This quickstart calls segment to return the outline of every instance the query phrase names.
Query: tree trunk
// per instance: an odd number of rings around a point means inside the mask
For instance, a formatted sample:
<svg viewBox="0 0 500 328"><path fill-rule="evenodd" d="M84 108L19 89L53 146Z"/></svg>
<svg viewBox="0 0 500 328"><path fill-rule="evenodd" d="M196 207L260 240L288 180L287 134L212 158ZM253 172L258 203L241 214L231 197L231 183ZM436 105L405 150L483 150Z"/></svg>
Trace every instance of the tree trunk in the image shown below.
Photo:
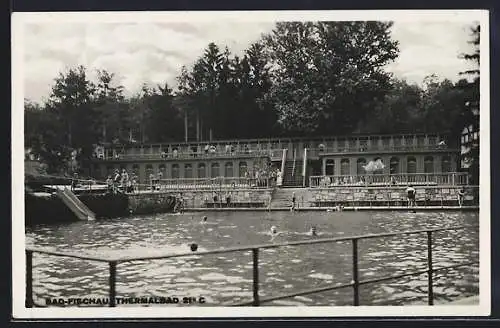
<svg viewBox="0 0 500 328"><path fill-rule="evenodd" d="M187 110L185 110L184 113L185 114L184 117L184 122L185 138L185 142L188 142L188 117Z"/></svg>
<svg viewBox="0 0 500 328"><path fill-rule="evenodd" d="M72 125L70 121L68 124L68 144L71 148L72 144Z"/></svg>
<svg viewBox="0 0 500 328"><path fill-rule="evenodd" d="M196 116L196 139L199 143L200 139L200 120L199 109L197 109Z"/></svg>

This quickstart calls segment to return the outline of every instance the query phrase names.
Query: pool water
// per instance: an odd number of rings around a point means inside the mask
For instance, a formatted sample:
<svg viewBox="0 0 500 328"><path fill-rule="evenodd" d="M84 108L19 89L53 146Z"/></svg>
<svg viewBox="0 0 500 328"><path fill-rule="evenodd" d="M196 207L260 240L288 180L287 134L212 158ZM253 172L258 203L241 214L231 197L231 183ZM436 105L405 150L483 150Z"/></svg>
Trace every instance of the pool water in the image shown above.
<svg viewBox="0 0 500 328"><path fill-rule="evenodd" d="M375 212L206 212L144 216L55 225L38 225L26 229L27 245L48 249L103 256L121 255L140 256L159 253L189 251L190 243L197 243L200 251L218 248L303 240L466 225L478 225L479 215L475 212ZM149 260L118 264L117 297L204 297L208 306L250 301L252 297L252 254L248 251L200 256L181 257L164 260ZM262 298L335 284L348 283L352 280L351 241L297 246L290 246L261 250L259 254L260 294ZM35 254L33 264L35 302L45 304L45 297L106 297L108 293L108 265L104 263ZM427 234L419 234L361 240L358 245L360 281L425 269L427 261ZM427 304L427 275L422 275L360 286L360 305L390 305ZM479 256L479 238L478 227L463 230L434 232L434 267L477 261ZM479 294L479 274L477 266L435 272L434 291L436 304ZM353 288L336 290L271 302L264 305L353 305ZM317 227L318 237L309 236L308 232L312 225ZM279 235L273 237L270 232L271 226L276 226ZM208 219L203 224L202 217L206 215Z"/></svg>

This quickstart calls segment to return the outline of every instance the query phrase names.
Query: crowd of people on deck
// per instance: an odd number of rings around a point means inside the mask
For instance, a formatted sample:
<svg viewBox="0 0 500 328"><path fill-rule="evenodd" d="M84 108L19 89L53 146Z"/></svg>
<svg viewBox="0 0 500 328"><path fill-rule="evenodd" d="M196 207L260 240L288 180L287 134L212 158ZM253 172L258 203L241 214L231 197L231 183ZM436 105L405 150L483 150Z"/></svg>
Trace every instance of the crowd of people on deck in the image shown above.
<svg viewBox="0 0 500 328"><path fill-rule="evenodd" d="M324 176L319 182L319 187L341 186L345 185L346 186L354 186L375 185L395 185L399 184L395 176L391 176L389 180L381 181L377 181L376 176L354 176L334 177Z"/></svg>
<svg viewBox="0 0 500 328"><path fill-rule="evenodd" d="M125 168L121 171L116 168L113 175L108 175L106 182L108 192L113 193L123 192L128 193L135 193L138 189L138 179L137 175L133 172L129 175Z"/></svg>
<svg viewBox="0 0 500 328"><path fill-rule="evenodd" d="M161 158L166 158L170 157L177 158L182 155L187 156L196 157L200 154L207 156L219 154L228 154L232 155L241 154L250 154L256 150L252 150L251 144L239 145L228 143L226 145L206 144L203 146L193 146L189 148L183 149L180 147L174 147L170 152L168 149L164 149L160 150ZM263 150L259 148L256 151Z"/></svg>

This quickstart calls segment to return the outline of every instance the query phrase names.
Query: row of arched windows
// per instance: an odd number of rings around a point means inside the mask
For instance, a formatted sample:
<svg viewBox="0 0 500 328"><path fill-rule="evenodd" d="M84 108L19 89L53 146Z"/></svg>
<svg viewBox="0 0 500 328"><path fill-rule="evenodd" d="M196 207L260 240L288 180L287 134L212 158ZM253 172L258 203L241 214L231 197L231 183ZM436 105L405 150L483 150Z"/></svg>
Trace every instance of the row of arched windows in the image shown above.
<svg viewBox="0 0 500 328"><path fill-rule="evenodd" d="M204 163L198 163L196 166L196 177L193 173L193 164L187 163L183 165L183 178L204 178L211 177L213 178L221 176L230 177L234 177L234 173L233 162L226 162L224 166L223 172L221 172L220 163L213 163L209 165L210 170L207 173L207 165ZM158 172L154 172L153 166L149 163L146 167L146 177L148 177L152 174L156 174L160 171L163 178L167 178L167 168L165 164L160 164L158 168ZM171 173L169 178L181 178L180 165L176 163L171 166ZM238 165L238 174L240 177L244 177L247 170L247 161L241 161ZM139 177L139 165L135 164L132 167L132 172ZM108 166L107 171L108 175L112 174L115 168L116 167ZM125 169L124 165L120 170Z"/></svg>
<svg viewBox="0 0 500 328"><path fill-rule="evenodd" d="M406 158L406 172L401 172L401 160L397 157L390 158L389 169L390 174L405 173L417 173L417 161L415 157L411 156ZM349 158L343 158L340 162L340 175L347 175L354 174L361 175L366 174L365 167L368 162L366 158L359 158L356 162L356 172L351 172L351 163ZM426 156L424 159L424 173L434 173L434 163L435 161L433 156ZM451 156L443 156L441 162L441 172L445 173L447 172L451 172ZM335 175L335 159L327 159L326 164L326 175ZM383 172L385 170L374 171L375 174ZM374 158L374 161L379 160L383 162L382 158Z"/></svg>

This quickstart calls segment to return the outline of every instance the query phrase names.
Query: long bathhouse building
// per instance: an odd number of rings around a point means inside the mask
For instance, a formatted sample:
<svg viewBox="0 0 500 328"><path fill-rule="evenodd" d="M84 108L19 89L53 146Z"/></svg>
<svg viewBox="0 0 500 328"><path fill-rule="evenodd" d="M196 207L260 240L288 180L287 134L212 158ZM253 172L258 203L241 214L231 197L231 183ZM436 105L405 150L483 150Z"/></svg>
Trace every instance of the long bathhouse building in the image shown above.
<svg viewBox="0 0 500 328"><path fill-rule="evenodd" d="M339 137L282 138L225 140L179 143L115 145L97 148L91 170L92 177L103 180L117 169L132 172L138 177L140 183L149 183L152 177L160 176L166 184L182 182L188 184L205 179L224 179L238 182L244 179L267 179L268 170L280 171L281 185L288 187L324 187L340 185L399 183L451 185L467 184L467 174L459 173L460 163L460 149L449 148L440 134L401 134L399 135L355 135ZM371 162L383 163L376 170L367 172L367 165Z"/></svg>

